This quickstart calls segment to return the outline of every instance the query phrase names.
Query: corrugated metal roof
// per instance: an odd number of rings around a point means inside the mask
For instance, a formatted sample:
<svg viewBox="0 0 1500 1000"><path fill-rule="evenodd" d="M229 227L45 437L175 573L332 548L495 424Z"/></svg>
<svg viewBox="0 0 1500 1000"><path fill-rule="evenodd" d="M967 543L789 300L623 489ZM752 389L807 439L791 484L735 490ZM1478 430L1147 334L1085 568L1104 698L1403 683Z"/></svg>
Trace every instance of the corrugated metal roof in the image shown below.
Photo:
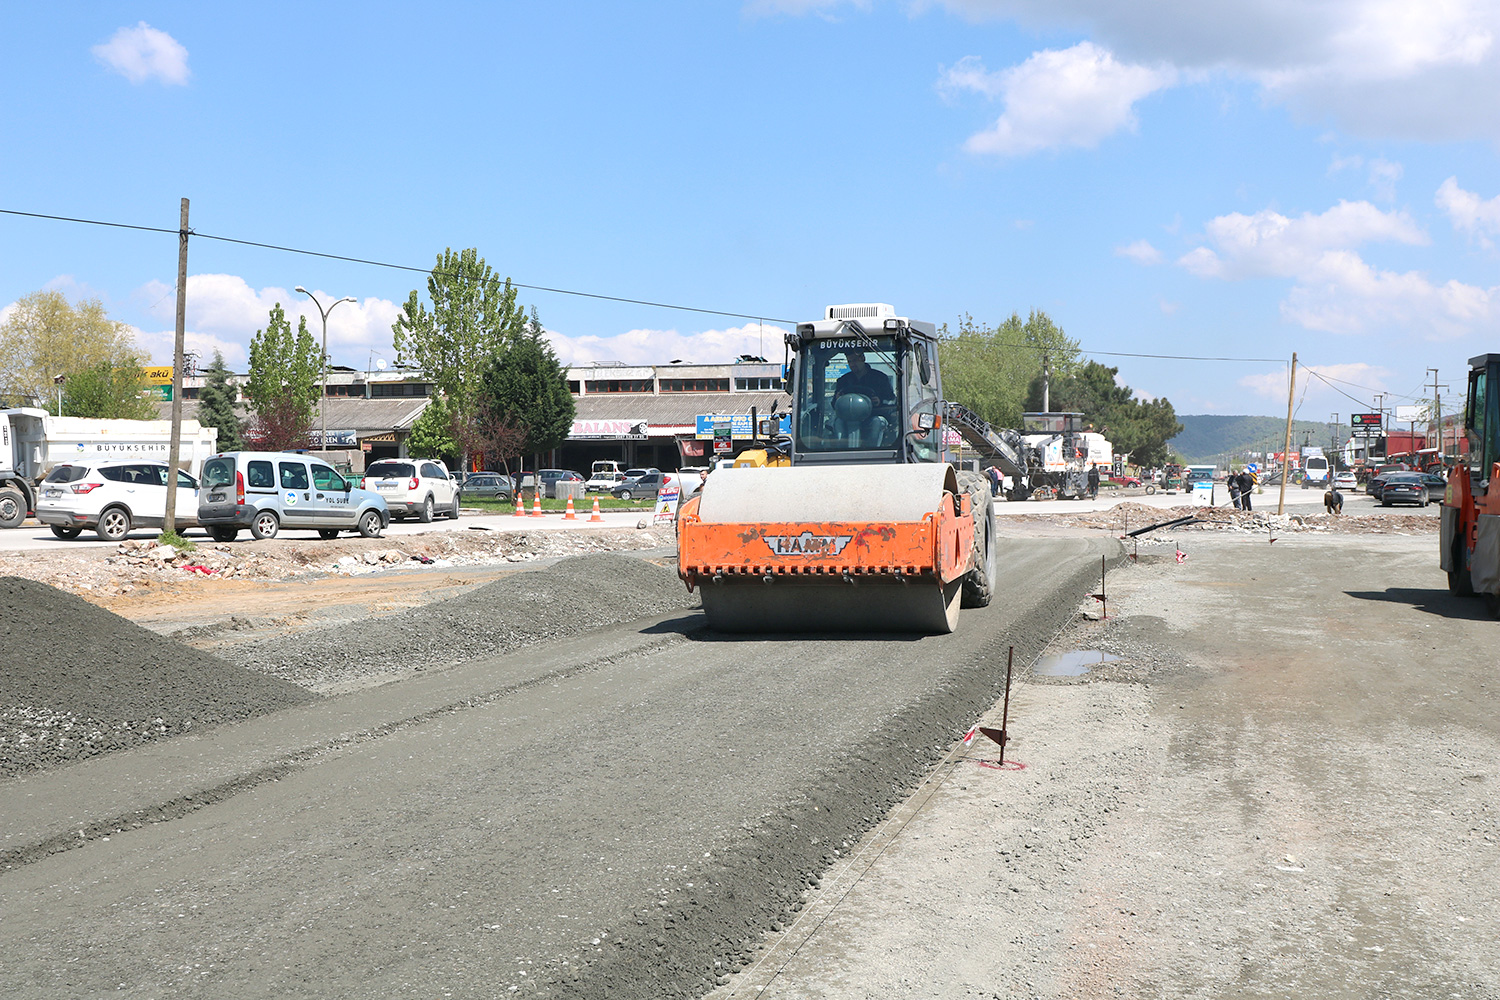
<svg viewBox="0 0 1500 1000"><path fill-rule="evenodd" d="M692 425L699 414L748 414L754 406L762 416L769 413L774 402L779 412L787 412L791 403L790 397L781 392L767 392L638 394L616 393L575 397L577 420L620 420L645 421L651 425L666 426Z"/></svg>
<svg viewBox="0 0 1500 1000"><path fill-rule="evenodd" d="M359 435L392 430L407 431L429 402L428 397L410 397L367 399L356 397L330 397L325 400L327 407L327 425L330 430L355 430ZM184 418L197 418L200 400L183 400L182 411ZM171 402L157 402L155 406L161 419L169 419L171 414ZM248 410L242 405L236 408L243 420L249 417ZM315 428L321 426L321 417L315 408L313 423Z"/></svg>

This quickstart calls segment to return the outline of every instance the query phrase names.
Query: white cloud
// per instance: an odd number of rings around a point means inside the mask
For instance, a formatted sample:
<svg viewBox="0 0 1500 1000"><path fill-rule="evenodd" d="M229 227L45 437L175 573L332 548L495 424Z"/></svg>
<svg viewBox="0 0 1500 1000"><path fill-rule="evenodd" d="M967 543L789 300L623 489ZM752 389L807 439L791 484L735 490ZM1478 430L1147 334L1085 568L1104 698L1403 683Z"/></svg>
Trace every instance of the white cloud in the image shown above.
<svg viewBox="0 0 1500 1000"><path fill-rule="evenodd" d="M271 308L279 302L295 330L299 316L307 316L309 331L321 342L322 322L317 308L302 294L278 286L254 290L240 276L223 274L189 275L187 290L186 339L207 363L216 347L223 351L231 366L248 362L248 344L256 331L266 326ZM328 347L334 363L364 369L371 350L394 361L390 330L401 307L390 300L367 298L333 307L328 316ZM150 348L157 363L170 363L175 315L175 295L170 285L154 280L136 291L134 298L169 328L165 333L143 333L141 343ZM326 308L341 296L314 288L313 292Z"/></svg>
<svg viewBox="0 0 1500 1000"><path fill-rule="evenodd" d="M1387 161L1381 158L1370 161L1369 184L1379 200L1390 202L1395 201L1395 186L1403 174L1403 168L1401 164Z"/></svg>
<svg viewBox="0 0 1500 1000"><path fill-rule="evenodd" d="M1347 157L1334 156L1330 164L1327 172L1329 176L1347 169L1360 169L1363 165L1363 158L1356 153Z"/></svg>
<svg viewBox="0 0 1500 1000"><path fill-rule="evenodd" d="M1486 248L1493 247L1490 235L1500 235L1500 195L1485 201L1476 193L1467 191L1459 187L1455 177L1450 177L1443 182L1436 193L1435 202L1448 216L1454 229L1475 239Z"/></svg>
<svg viewBox="0 0 1500 1000"><path fill-rule="evenodd" d="M1338 333L1356 333L1377 327L1420 331L1435 339L1458 337L1500 313L1500 287L1487 289L1452 281L1436 284L1419 271L1399 272L1374 268L1352 249L1368 241L1426 245L1427 235L1403 212L1384 212L1366 202L1343 202L1319 215L1305 214L1295 220L1268 209L1250 216L1234 213L1216 218L1205 227L1208 246L1199 246L1177 260L1180 266L1199 277L1231 280L1264 277L1291 278L1295 283L1280 307L1283 318L1309 329Z"/></svg>
<svg viewBox="0 0 1500 1000"><path fill-rule="evenodd" d="M135 27L122 27L106 42L93 47L91 51L101 63L124 76L132 83L138 84L154 77L169 85L186 85L190 75L187 49L171 36L141 21Z"/></svg>
<svg viewBox="0 0 1500 1000"><path fill-rule="evenodd" d="M3 324L18 307L18 302L12 302L0 308L0 324Z"/></svg>
<svg viewBox="0 0 1500 1000"><path fill-rule="evenodd" d="M989 74L976 57L967 57L941 75L939 91L950 96L969 91L1005 101L1005 111L991 128L971 136L964 147L973 153L1015 157L1053 148L1070 147L1093 148L1114 132L1135 127L1134 103L1176 81L1174 71L1118 62L1110 52L1087 41L1067 49L1038 51L1020 65Z"/></svg>
<svg viewBox="0 0 1500 1000"><path fill-rule="evenodd" d="M1161 312L1165 315L1174 315L1180 308L1180 303L1168 301L1164 298L1158 297L1158 305Z"/></svg>
<svg viewBox="0 0 1500 1000"><path fill-rule="evenodd" d="M1369 242L1394 242L1424 246L1429 239L1405 212L1384 212L1368 202L1342 202L1317 216L1306 212L1296 220L1267 209L1252 215L1233 213L1215 218L1206 225L1206 240L1215 247L1197 247L1177 262L1192 273L1201 277L1243 278L1257 276L1300 277L1317 267L1324 254Z"/></svg>
<svg viewBox="0 0 1500 1000"><path fill-rule="evenodd" d="M1316 373L1330 379L1352 384L1343 387L1352 393L1385 391L1390 372L1385 368L1359 362L1324 365L1298 365L1298 387L1306 386L1308 395L1327 393L1331 395L1335 394L1326 383L1313 378L1309 373ZM1274 372L1243 376L1237 383L1267 398L1285 399L1288 391L1287 372L1285 368Z"/></svg>
<svg viewBox="0 0 1500 1000"><path fill-rule="evenodd" d="M1500 139L1500 6L1489 0L1331 0L1312 3L1283 0L1240 0L1234 3L1203 3L1199 0L1156 0L1150 3L1122 3L1117 0L927 0L971 20L1010 19L1036 30L1084 33L1125 60L1251 80L1269 99L1287 104L1315 121L1332 114L1347 128L1366 134L1443 138L1486 136Z"/></svg>
<svg viewBox="0 0 1500 1000"><path fill-rule="evenodd" d="M676 330L637 329L610 336L585 335L570 336L549 329L547 334L560 360L566 365L585 365L597 362L620 362L631 365L651 365L679 359L689 363L724 364L746 354L765 357L774 362L782 358L782 338L791 331L773 324L748 323L739 327L683 333Z"/></svg>
<svg viewBox="0 0 1500 1000"><path fill-rule="evenodd" d="M1128 245L1115 248L1115 255L1127 257L1143 265L1153 265L1159 263L1162 258L1161 252L1146 240L1140 239Z"/></svg>

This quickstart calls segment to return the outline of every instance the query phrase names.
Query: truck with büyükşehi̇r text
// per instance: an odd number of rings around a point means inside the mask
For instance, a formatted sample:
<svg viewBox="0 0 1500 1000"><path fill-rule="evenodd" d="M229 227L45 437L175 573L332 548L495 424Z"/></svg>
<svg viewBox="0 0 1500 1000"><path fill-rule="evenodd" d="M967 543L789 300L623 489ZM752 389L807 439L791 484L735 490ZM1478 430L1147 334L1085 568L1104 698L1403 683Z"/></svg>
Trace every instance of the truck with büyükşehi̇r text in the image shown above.
<svg viewBox="0 0 1500 1000"><path fill-rule="evenodd" d="M57 465L78 461L108 461L138 459L167 461L170 449L171 422L167 420L133 420L54 416L41 409L26 407L0 410L0 528L18 527L34 507L37 485ZM218 428L201 426L196 420L184 419L181 424L178 466L196 477L204 460L216 452Z"/></svg>

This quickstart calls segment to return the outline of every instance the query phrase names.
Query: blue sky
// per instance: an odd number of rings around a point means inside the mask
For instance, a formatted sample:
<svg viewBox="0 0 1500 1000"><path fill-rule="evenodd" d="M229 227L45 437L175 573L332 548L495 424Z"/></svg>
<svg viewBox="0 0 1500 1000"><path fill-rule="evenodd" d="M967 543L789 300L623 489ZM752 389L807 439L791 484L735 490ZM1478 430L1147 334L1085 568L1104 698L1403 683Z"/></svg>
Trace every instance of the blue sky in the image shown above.
<svg viewBox="0 0 1500 1000"><path fill-rule="evenodd" d="M176 228L179 197L190 197L197 232L421 267L446 247L472 247L517 282L792 320L815 317L828 302L886 301L908 316L954 325L963 313L990 324L1040 308L1141 394L1168 396L1181 413L1285 413L1285 364L1188 362L1105 356L1104 352L1287 358L1293 351L1350 396L1312 378L1299 391L1298 417L1317 420L1416 394L1434 366L1457 394L1469 356L1500 349L1500 171L1500 10L1472 0L1326 0L1320 3L1073 0L759 0L701 3L258 4L247 7L182 3L0 4L0 209ZM293 286L359 300L333 310L328 330L334 362L361 368L391 352L390 323L421 275L195 238L189 259L188 345L243 368L248 342L273 302L317 316ZM176 262L175 237L0 215L0 308L41 287L100 297L159 363L169 361ZM724 361L746 350L779 358L781 325L526 290L565 361Z"/></svg>

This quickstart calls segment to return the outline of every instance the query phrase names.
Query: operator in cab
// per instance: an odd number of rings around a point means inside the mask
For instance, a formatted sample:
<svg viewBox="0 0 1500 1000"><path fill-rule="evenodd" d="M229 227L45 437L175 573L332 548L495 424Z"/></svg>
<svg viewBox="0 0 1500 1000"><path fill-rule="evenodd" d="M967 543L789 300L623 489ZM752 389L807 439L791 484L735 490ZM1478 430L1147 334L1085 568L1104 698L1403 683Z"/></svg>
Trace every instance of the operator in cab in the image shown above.
<svg viewBox="0 0 1500 1000"><path fill-rule="evenodd" d="M868 396L874 406L889 405L895 401L890 377L868 366L863 350L849 349L844 352L850 370L839 377L835 385L835 399L849 393L858 393Z"/></svg>

